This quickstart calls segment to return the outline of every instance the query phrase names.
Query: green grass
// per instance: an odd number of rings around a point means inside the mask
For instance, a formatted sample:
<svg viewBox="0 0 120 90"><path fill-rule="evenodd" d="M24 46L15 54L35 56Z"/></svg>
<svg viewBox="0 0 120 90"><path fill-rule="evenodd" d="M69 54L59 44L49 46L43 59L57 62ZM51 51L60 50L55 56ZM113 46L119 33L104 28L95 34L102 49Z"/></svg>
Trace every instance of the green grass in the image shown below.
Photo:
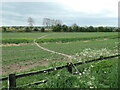
<svg viewBox="0 0 120 90"><path fill-rule="evenodd" d="M3 66L5 63L5 65L8 64L20 62L25 61L31 61L29 60L33 61L31 60L35 61L34 60L42 61L46 59L46 61L49 57L50 59L52 55L53 57L51 58L59 58L63 56L55 54L54 54L43 50L37 47L36 45L32 44L27 44L29 45L19 46L15 46L3 47L2 50L3 50L2 53L3 60L2 61Z"/></svg>
<svg viewBox="0 0 120 90"><path fill-rule="evenodd" d="M118 38L118 37L117 33L108 33L110 34L106 33L88 33L90 34L86 33L77 33L79 34L75 33L71 33L73 34L69 33L69 35L66 33L67 34L63 33L63 35L59 35L59 33L57 36L53 34L47 37L45 37L41 39L37 39L37 42L43 43L46 42L67 42L76 41L87 40L102 39L106 38L111 39Z"/></svg>
<svg viewBox="0 0 120 90"><path fill-rule="evenodd" d="M76 37L85 36L83 37L90 36L101 36L106 35L104 36L108 35L106 36L113 35L118 35L118 33L116 32L81 32L83 33L79 32L66 32L68 33L64 32L58 32L60 33L54 32L14 32L10 33L12 32L7 33L3 32L5 33L2 33L2 38L10 38L8 39L13 38L37 38L43 35L47 35L46 34L50 36L48 37Z"/></svg>
<svg viewBox="0 0 120 90"><path fill-rule="evenodd" d="M30 33L26 32L19 32L5 33L6 32L2 33L2 38L5 39L9 39L14 38L12 39L17 38L37 38L47 33L36 32L38 33L34 32L28 32Z"/></svg>
<svg viewBox="0 0 120 90"><path fill-rule="evenodd" d="M75 42L61 43L47 43L39 44L42 46L52 50L62 52L67 54L74 55L75 53L79 53L83 51L82 50L86 48L97 49L105 48L110 49L115 49L113 47L117 46L116 45L116 43L114 43L119 41L116 39L110 39L108 40L104 40L98 41L100 40L95 40L84 42L85 41Z"/></svg>
<svg viewBox="0 0 120 90"><path fill-rule="evenodd" d="M76 41L85 40L89 40L100 39L107 38L111 39L118 38L118 36L116 32L108 33L104 33L98 32L100 33L3 33L2 38L2 42L3 44L10 43L17 43L15 44L22 43L31 43L34 39L39 38L39 37L44 35L48 35L48 36L41 39L37 39L36 41L41 43L46 42L65 42Z"/></svg>
<svg viewBox="0 0 120 90"><path fill-rule="evenodd" d="M8 62L8 64L18 62L29 60L40 59L46 59L52 57L50 56L55 57L59 57L57 58L63 57L63 56L51 53L43 50L37 47L36 45L32 44L27 44L29 45L19 46L13 46L5 47L1 48L3 49L3 64L7 64ZM114 47L117 45L114 43L118 41L115 39L110 39L112 40L94 41L84 42L64 43L53 43L41 44L39 45L43 45L42 46L55 51L60 52L71 55L76 55L74 54L78 53L82 52L85 48L98 49L104 48L111 49L115 49L112 47Z"/></svg>
<svg viewBox="0 0 120 90"><path fill-rule="evenodd" d="M17 86L24 85L30 83L39 81L43 80L47 80L49 81L45 84L34 85L30 86L22 87L23 88L117 88L117 82L118 78L117 69L117 58L113 59L101 61L96 62L82 65L78 66L77 67L80 72L80 74L70 74L67 70L66 68L58 71L49 72L41 74L34 75L17 79ZM33 69L29 70L30 73L31 71L41 69L41 67L36 67ZM4 87L8 86L7 85L7 82L3 82ZM43 70L43 67L42 68Z"/></svg>
<svg viewBox="0 0 120 90"><path fill-rule="evenodd" d="M20 38L13 38L11 39L2 39L2 44L13 44L26 43L32 43L34 39L30 38L25 38L27 39L23 38L22 39Z"/></svg>
<svg viewBox="0 0 120 90"><path fill-rule="evenodd" d="M16 46L2 47L2 63L4 68L10 65L17 64L24 64L24 62L34 62L36 63L40 61L48 61L49 63L48 65L44 66L41 65L18 72L11 71L13 74L13 72L18 74L28 72L54 67L62 65L66 65L66 64L71 61L67 58L61 55L55 54L42 50L32 43L33 39L35 39L39 37L44 35L48 35L48 36L38 40L39 44L42 46L52 50L74 56L74 58L70 60L73 62L78 62L93 59L98 58L101 56L108 56L117 54L117 44L118 42L117 37L117 33L104 33L100 32L94 33L52 33L48 32L50 33L3 33L3 40L7 40L3 42L8 43L9 41L13 43L19 42L17 43L19 43L23 42L18 40L22 40L24 39L28 40L32 40L27 44L29 45L20 46ZM58 71L48 72L43 74L39 74L21 78L17 79L17 86L26 84L43 80L47 80L49 81L45 84L34 85L25 87L26 88L117 88L118 79L117 66L117 58L113 58L115 59L110 59L91 63L77 66L77 67L80 72L80 74L70 74L67 70L66 68ZM8 86L7 85L7 81L3 81L3 88ZM5 76L9 74L9 73L5 75L2 76ZM42 40L43 44L40 40Z"/></svg>
<svg viewBox="0 0 120 90"><path fill-rule="evenodd" d="M23 43L32 43L34 39L35 39L41 36L45 35L45 33L18 33L14 32L16 33L2 33L2 44L5 44L9 43L7 44L12 43L16 43L14 44Z"/></svg>

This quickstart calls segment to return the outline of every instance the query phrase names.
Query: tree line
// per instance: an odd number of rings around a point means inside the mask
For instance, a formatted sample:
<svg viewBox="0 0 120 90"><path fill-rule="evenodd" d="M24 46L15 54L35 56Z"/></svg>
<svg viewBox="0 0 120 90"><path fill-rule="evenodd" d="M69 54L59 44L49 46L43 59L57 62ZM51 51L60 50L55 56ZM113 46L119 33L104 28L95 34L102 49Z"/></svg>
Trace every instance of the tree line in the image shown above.
<svg viewBox="0 0 120 90"><path fill-rule="evenodd" d="M36 31L42 32L46 32L50 31L57 32L119 32L119 29L116 27L102 27L104 26L95 27L91 26L87 27L76 26L78 25L74 26L70 26L58 24L57 25L48 27L40 27L34 26L30 27L24 26L11 26L13 27L8 26L4 27L6 26L2 26L2 31L5 32L34 32L32 31L38 32Z"/></svg>
<svg viewBox="0 0 120 90"><path fill-rule="evenodd" d="M69 26L65 25L61 25L59 24L57 25L52 27L52 30L55 32L118 32L118 28L114 27L105 27L101 26L97 27L90 26L88 27L81 27L77 25Z"/></svg>
<svg viewBox="0 0 120 90"><path fill-rule="evenodd" d="M2 32L29 32L38 31L45 32L45 28L43 27L39 27L35 26L31 27L25 26L10 26L12 27L8 26L2 26Z"/></svg>

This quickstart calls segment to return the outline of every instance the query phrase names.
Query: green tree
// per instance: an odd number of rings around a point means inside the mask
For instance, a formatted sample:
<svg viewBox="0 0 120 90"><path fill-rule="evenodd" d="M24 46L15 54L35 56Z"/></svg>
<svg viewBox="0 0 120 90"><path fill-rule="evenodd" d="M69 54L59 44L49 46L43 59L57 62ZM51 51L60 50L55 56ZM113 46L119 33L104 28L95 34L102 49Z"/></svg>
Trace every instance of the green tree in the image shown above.
<svg viewBox="0 0 120 90"><path fill-rule="evenodd" d="M3 32L6 32L7 31L6 27L2 27Z"/></svg>
<svg viewBox="0 0 120 90"><path fill-rule="evenodd" d="M68 26L66 25L62 25L61 29L63 29L60 31L67 32L68 30Z"/></svg>
<svg viewBox="0 0 120 90"><path fill-rule="evenodd" d="M104 30L104 27L100 26L99 28L98 26L98 31L101 32L105 31Z"/></svg>
<svg viewBox="0 0 120 90"><path fill-rule="evenodd" d="M90 32L94 32L95 30L93 26L89 26L88 28L87 26L87 31Z"/></svg>
<svg viewBox="0 0 120 90"><path fill-rule="evenodd" d="M43 26L41 29L41 32L45 32L45 28Z"/></svg>
<svg viewBox="0 0 120 90"><path fill-rule="evenodd" d="M110 27L104 27L104 32L111 32L115 29L114 28Z"/></svg>
<svg viewBox="0 0 120 90"><path fill-rule="evenodd" d="M79 32L79 26L73 26L73 31L75 32Z"/></svg>
<svg viewBox="0 0 120 90"><path fill-rule="evenodd" d="M61 26L60 24L55 25L57 26L53 26L53 28L52 28L54 32L61 32L62 27Z"/></svg>
<svg viewBox="0 0 120 90"><path fill-rule="evenodd" d="M73 30L72 27L69 27L68 30L70 32L74 31Z"/></svg>
<svg viewBox="0 0 120 90"><path fill-rule="evenodd" d="M33 30L35 31L38 31L38 28L36 27L35 26Z"/></svg>
<svg viewBox="0 0 120 90"><path fill-rule="evenodd" d="M25 27L25 32L31 32L32 31L30 27Z"/></svg>
<svg viewBox="0 0 120 90"><path fill-rule="evenodd" d="M80 32L85 32L86 30L86 28L84 27L79 27Z"/></svg>

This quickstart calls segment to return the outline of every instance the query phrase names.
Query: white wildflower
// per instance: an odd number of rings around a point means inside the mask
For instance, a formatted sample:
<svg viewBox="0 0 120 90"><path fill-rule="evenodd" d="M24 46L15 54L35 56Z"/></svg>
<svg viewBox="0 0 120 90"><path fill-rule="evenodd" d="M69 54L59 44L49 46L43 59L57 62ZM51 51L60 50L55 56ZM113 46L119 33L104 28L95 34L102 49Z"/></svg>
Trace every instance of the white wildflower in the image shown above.
<svg viewBox="0 0 120 90"><path fill-rule="evenodd" d="M57 74L57 76L60 76L60 74Z"/></svg>
<svg viewBox="0 0 120 90"><path fill-rule="evenodd" d="M55 67L54 70L57 70Z"/></svg>
<svg viewBox="0 0 120 90"><path fill-rule="evenodd" d="M93 87L89 86L91 87L89 88L95 88Z"/></svg>
<svg viewBox="0 0 120 90"><path fill-rule="evenodd" d="M92 64L91 67L94 67Z"/></svg>
<svg viewBox="0 0 120 90"><path fill-rule="evenodd" d="M85 72L82 73L85 74Z"/></svg>
<svg viewBox="0 0 120 90"><path fill-rule="evenodd" d="M91 79L94 80L95 80L95 77L92 76Z"/></svg>
<svg viewBox="0 0 120 90"><path fill-rule="evenodd" d="M80 72L79 75L82 75Z"/></svg>
<svg viewBox="0 0 120 90"><path fill-rule="evenodd" d="M92 85L92 82L90 81L86 83L89 85Z"/></svg>
<svg viewBox="0 0 120 90"><path fill-rule="evenodd" d="M107 73L105 70L104 73Z"/></svg>
<svg viewBox="0 0 120 90"><path fill-rule="evenodd" d="M46 72L45 70L44 73Z"/></svg>

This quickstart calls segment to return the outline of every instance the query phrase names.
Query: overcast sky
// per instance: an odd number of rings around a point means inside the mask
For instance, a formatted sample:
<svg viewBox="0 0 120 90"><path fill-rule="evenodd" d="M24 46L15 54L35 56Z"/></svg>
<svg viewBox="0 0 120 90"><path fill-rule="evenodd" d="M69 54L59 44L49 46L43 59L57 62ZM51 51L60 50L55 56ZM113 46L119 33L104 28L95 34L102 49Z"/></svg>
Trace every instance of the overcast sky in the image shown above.
<svg viewBox="0 0 120 90"><path fill-rule="evenodd" d="M63 23L67 25L71 25L75 23L78 25L83 26L91 26L89 25L96 26L118 26L118 1L120 0L4 0L0 3L2 3L2 9L0 9L0 13L2 10L2 14L0 14L2 21L0 24L1 25L28 25L27 21L28 17L32 17L34 19L35 23L35 25L42 25L42 22L43 18L47 18L56 19L62 20Z"/></svg>

